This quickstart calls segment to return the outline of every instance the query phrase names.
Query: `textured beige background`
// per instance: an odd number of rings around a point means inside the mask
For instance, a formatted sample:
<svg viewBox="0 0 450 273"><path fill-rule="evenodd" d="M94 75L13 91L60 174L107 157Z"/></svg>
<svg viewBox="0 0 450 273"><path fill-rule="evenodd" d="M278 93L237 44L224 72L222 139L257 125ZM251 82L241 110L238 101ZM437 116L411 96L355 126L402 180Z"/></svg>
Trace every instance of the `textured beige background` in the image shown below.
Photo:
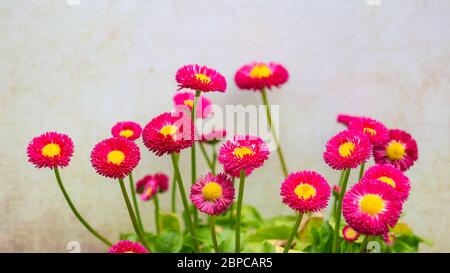
<svg viewBox="0 0 450 273"><path fill-rule="evenodd" d="M227 94L211 94L217 104L260 104L259 94L238 92L231 79L238 66L253 60L276 60L286 65L292 77L282 90L270 93L271 103L281 105L281 136L290 169L316 169L334 183L339 175L323 163L322 154L326 140L342 128L333 119L341 112L372 116L383 121L390 127L403 128L414 135L419 144L420 160L408 173L412 181L411 197L406 205L406 219L417 233L435 242L433 247L424 247L423 251L450 251L449 216L449 172L450 34L450 2L441 0L419 1L382 1L380 6L369 6L365 0L341 1L224 1L119 1L81 0L79 5L68 5L65 0L27 1L0 0L0 170L0 251L38 252L57 251L64 252L68 241L81 241L82 251L104 251L104 246L88 234L69 211L50 171L34 169L27 161L25 150L30 138L47 130L57 130L70 134L76 144L76 152L70 166L62 172L67 188L80 210L91 223L110 238L131 228L118 185L95 174L89 163L89 153L95 143L108 135L109 128L115 121L130 119L145 123L152 117L171 108L171 97L175 91L174 73L181 65L194 62L215 67L230 80ZM246 185L246 201L258 207L267 215L291 212L280 203L278 188L282 177L276 156L272 156L265 168L255 172ZM146 173L170 169L169 158L158 159L146 151L135 177ZM154 226L151 204L145 204L146 227ZM163 208L168 209L168 196L163 197ZM189 177L187 164L182 171Z"/></svg>

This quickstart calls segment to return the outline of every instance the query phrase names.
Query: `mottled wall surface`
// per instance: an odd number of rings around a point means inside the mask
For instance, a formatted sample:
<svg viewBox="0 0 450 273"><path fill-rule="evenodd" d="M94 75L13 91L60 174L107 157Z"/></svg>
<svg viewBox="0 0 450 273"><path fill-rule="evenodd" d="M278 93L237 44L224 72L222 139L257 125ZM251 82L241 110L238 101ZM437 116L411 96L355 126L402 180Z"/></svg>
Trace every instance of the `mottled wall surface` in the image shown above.
<svg viewBox="0 0 450 273"><path fill-rule="evenodd" d="M132 119L144 124L152 117L171 108L171 97L176 89L174 74L177 68L186 63L208 64L222 72L230 81L228 92L209 96L218 104L260 104L259 94L238 91L232 80L234 72L240 65L253 60L274 60L285 64L291 75L290 81L280 90L269 94L272 104L280 105L280 133L290 169L316 169L334 183L339 175L323 163L322 154L326 140L343 128L334 122L336 115L341 112L372 116L383 121L390 127L402 128L414 135L419 144L420 160L408 173L412 181L411 197L406 204L405 219L418 234L435 242L432 247L424 247L422 251L450 251L449 216L450 192L449 175L450 33L450 2L438 0L422 1L381 1L380 6L371 6L364 0L342 1L261 1L187 1L95 0L1 1L0 6L0 203L0 251L39 252L55 251L64 252L68 241L79 241L83 251L105 251L104 247L81 226L70 212L50 170L36 170L27 161L25 150L30 139L48 129L69 133L76 145L76 151L70 167L61 172L67 187L79 209L94 226L111 238L131 227L117 182L97 176L89 162L89 152L97 141L108 136L110 127L115 121ZM276 156L272 156L264 168L255 172L247 183L245 201L254 205L268 215L291 212L280 203L278 188L282 177ZM169 158L157 158L146 151L136 177L152 171L170 170ZM143 206L146 227L153 226L152 206L148 203ZM184 156L182 172L189 176L188 156ZM169 195L162 199L164 211L168 209ZM201 165L200 172L206 171L206 165Z"/></svg>

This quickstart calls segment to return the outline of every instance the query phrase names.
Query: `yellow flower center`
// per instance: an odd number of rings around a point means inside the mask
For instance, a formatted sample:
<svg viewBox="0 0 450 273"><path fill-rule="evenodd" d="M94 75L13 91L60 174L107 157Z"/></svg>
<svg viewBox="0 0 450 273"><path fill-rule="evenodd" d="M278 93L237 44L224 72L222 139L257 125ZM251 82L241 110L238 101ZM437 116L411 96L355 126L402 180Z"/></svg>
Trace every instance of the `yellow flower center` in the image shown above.
<svg viewBox="0 0 450 273"><path fill-rule="evenodd" d="M307 200L315 196L316 194L316 189L312 186L308 184L304 183L302 183L297 186L294 191L298 198L301 199Z"/></svg>
<svg viewBox="0 0 450 273"><path fill-rule="evenodd" d="M394 140L389 143L386 149L387 155L389 159L394 160L398 160L402 159L405 154L405 145L402 143Z"/></svg>
<svg viewBox="0 0 450 273"><path fill-rule="evenodd" d="M196 79L201 82L205 84L209 84L211 81L210 77L206 76L208 75L203 74L199 73L201 74L195 74Z"/></svg>
<svg viewBox="0 0 450 273"><path fill-rule="evenodd" d="M184 100L184 105L191 107L193 107L193 102L194 104L193 100Z"/></svg>
<svg viewBox="0 0 450 273"><path fill-rule="evenodd" d="M351 142L345 142L339 146L339 153L342 157L346 157L350 156L353 151L355 147L355 144Z"/></svg>
<svg viewBox="0 0 450 273"><path fill-rule="evenodd" d="M172 125L166 125L160 129L160 133L164 135L164 136L173 135L176 133L178 128L176 126Z"/></svg>
<svg viewBox="0 0 450 273"><path fill-rule="evenodd" d="M372 136L375 136L377 132L373 129L368 127L365 127L363 130L364 133L368 133Z"/></svg>
<svg viewBox="0 0 450 273"><path fill-rule="evenodd" d="M108 163L111 163L116 165L120 165L123 161L125 158L125 154L121 151L117 150L113 150L108 153L107 158Z"/></svg>
<svg viewBox="0 0 450 273"><path fill-rule="evenodd" d="M209 182L204 186L202 190L202 194L204 199L210 201L215 201L222 196L223 189L222 188L218 183L214 182Z"/></svg>
<svg viewBox="0 0 450 273"><path fill-rule="evenodd" d="M145 190L144 195L149 196L151 195L153 191L152 187L150 187Z"/></svg>
<svg viewBox="0 0 450 273"><path fill-rule="evenodd" d="M45 157L49 157L52 158L56 156L60 155L61 149L59 145L58 144L50 143L49 143L42 148L41 152Z"/></svg>
<svg viewBox="0 0 450 273"><path fill-rule="evenodd" d="M381 212L384 209L385 205L384 201L379 195L373 194L366 194L360 201L360 207L362 211L372 216L374 216Z"/></svg>
<svg viewBox="0 0 450 273"><path fill-rule="evenodd" d="M251 149L247 147L236 147L233 152L233 154L237 157L242 158L247 155L253 155L254 153L255 152Z"/></svg>
<svg viewBox="0 0 450 273"><path fill-rule="evenodd" d="M347 230L346 228L346 237L351 238L355 238L357 235L356 231L352 228L348 228Z"/></svg>
<svg viewBox="0 0 450 273"><path fill-rule="evenodd" d="M132 136L133 136L134 132L133 130L127 129L125 130L123 130L118 134L123 137L128 138Z"/></svg>
<svg viewBox="0 0 450 273"><path fill-rule="evenodd" d="M382 176L377 179L377 180L388 184L394 188L396 187L396 183L395 182L392 178L386 176Z"/></svg>
<svg viewBox="0 0 450 273"><path fill-rule="evenodd" d="M272 72L268 66L264 64L258 64L253 67L250 72L250 78L255 78L259 79L266 78L272 75Z"/></svg>

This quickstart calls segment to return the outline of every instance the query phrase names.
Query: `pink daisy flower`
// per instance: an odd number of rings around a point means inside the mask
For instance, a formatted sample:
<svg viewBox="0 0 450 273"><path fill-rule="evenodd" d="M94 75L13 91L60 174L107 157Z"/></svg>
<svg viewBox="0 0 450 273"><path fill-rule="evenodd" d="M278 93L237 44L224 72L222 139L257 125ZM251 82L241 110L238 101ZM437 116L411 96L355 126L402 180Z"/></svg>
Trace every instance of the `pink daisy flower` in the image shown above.
<svg viewBox="0 0 450 273"><path fill-rule="evenodd" d="M299 172L291 173L284 181L281 185L281 191L282 201L291 208L301 213L312 212L319 211L327 206L331 191L328 183L321 175L313 171L301 171Z"/></svg>
<svg viewBox="0 0 450 273"><path fill-rule="evenodd" d="M358 131L364 133L369 139L372 144L384 143L389 138L389 132L387 128L380 122L370 118L361 118L357 119L353 119L349 125L349 129Z"/></svg>
<svg viewBox="0 0 450 273"><path fill-rule="evenodd" d="M129 175L138 164L140 160L140 151L138 146L134 142L122 137L112 137L104 140L95 145L91 153L91 163L97 173L103 176L115 179L119 178L123 178Z"/></svg>
<svg viewBox="0 0 450 273"><path fill-rule="evenodd" d="M238 177L241 170L246 170L247 175L251 173L255 169L261 167L268 158L270 153L267 144L259 137L245 135L247 136L236 136L226 141L221 147L219 151L218 161L223 164L225 172L233 176Z"/></svg>
<svg viewBox="0 0 450 273"><path fill-rule="evenodd" d="M226 137L227 133L225 129L217 129L219 130L214 129L208 133L202 134L200 137L200 141L204 143L211 144L216 144L220 141L224 139Z"/></svg>
<svg viewBox="0 0 450 273"><path fill-rule="evenodd" d="M350 226L348 225L346 225L343 229L343 234L344 240L349 241L347 242L352 242L356 241L359 237L360 234Z"/></svg>
<svg viewBox="0 0 450 273"><path fill-rule="evenodd" d="M236 72L235 77L235 81L237 86L241 89L245 89L258 91L264 88L271 89L273 86L278 87L288 81L289 76L288 71L281 65L273 62L269 63L255 62L243 66Z"/></svg>
<svg viewBox="0 0 450 273"><path fill-rule="evenodd" d="M149 251L143 247L140 243L127 240L123 240L118 242L109 248L108 253L149 253Z"/></svg>
<svg viewBox="0 0 450 273"><path fill-rule="evenodd" d="M205 92L217 91L221 92L225 92L227 86L225 78L219 73L215 70L204 66L199 66L198 64L192 65L186 65L182 67L177 71L176 76L176 80L180 89L184 88L188 88L193 90Z"/></svg>
<svg viewBox="0 0 450 273"><path fill-rule="evenodd" d="M215 176L211 173L209 173L204 176L199 178L196 182L191 188L190 198L194 205L202 212L211 215L218 215L224 213L231 205L234 199L235 190L231 181L226 174L220 173Z"/></svg>
<svg viewBox="0 0 450 273"><path fill-rule="evenodd" d="M158 191L158 183L154 176L150 175L146 175L136 183L136 192L140 194L140 197L142 201L147 201L151 199Z"/></svg>
<svg viewBox="0 0 450 273"><path fill-rule="evenodd" d="M362 118L364 117L359 116L355 116L343 114L339 114L337 117L337 122L342 124L348 127L351 121Z"/></svg>
<svg viewBox="0 0 450 273"><path fill-rule="evenodd" d="M404 202L408 199L410 190L410 183L409 178L405 175L399 170L391 165L384 164L386 165L375 165L367 169L363 177L362 176L362 181L367 180L375 180L386 183L394 189L398 194L402 202Z"/></svg>
<svg viewBox="0 0 450 273"><path fill-rule="evenodd" d="M154 179L157 181L158 187L158 191L161 192L165 192L168 190L169 182L169 177L165 174L161 172L159 172L154 175Z"/></svg>
<svg viewBox="0 0 450 273"><path fill-rule="evenodd" d="M144 144L150 151L154 152L157 156L161 156L165 154L177 153L184 149L191 147L193 143L194 128L191 120L188 115L180 115L166 112L152 119L144 128L142 136Z"/></svg>
<svg viewBox="0 0 450 273"><path fill-rule="evenodd" d="M418 149L417 144L413 137L408 133L404 131L396 129L390 129L389 132L389 139L385 142L381 144L374 145L373 150L373 154L375 162L379 164L390 164L394 166L402 171L408 170L414 163L418 158Z"/></svg>
<svg viewBox="0 0 450 273"><path fill-rule="evenodd" d="M190 113L192 109L195 97L194 93L188 92L180 92L173 97L173 101L176 108L176 112L183 111ZM210 116L212 112L211 103L209 99L204 96L200 96L197 103L196 110L196 118L206 118Z"/></svg>
<svg viewBox="0 0 450 273"><path fill-rule="evenodd" d="M377 181L366 181L363 183L357 183L344 195L343 202L343 215L347 223L358 232L367 235L382 235L389 231L389 227L395 226L400 216L402 209L402 203L397 194L390 186L385 183L380 183Z"/></svg>
<svg viewBox="0 0 450 273"><path fill-rule="evenodd" d="M111 130L112 135L115 137L123 137L129 140L134 140L138 139L141 135L142 130L141 126L137 123L132 121L122 121L124 122L119 122L114 125Z"/></svg>
<svg viewBox="0 0 450 273"><path fill-rule="evenodd" d="M325 161L332 169L340 170L350 168L354 168L358 166L369 159L372 146L366 136L362 133L351 130L344 130L333 137L326 143L326 150L323 155Z"/></svg>
<svg viewBox="0 0 450 273"><path fill-rule="evenodd" d="M68 135L55 132L47 132L32 139L27 148L28 161L33 164L38 168L42 168L44 167L54 169L52 168L58 167L65 168L69 163L74 151L74 147L73 143L71 139Z"/></svg>

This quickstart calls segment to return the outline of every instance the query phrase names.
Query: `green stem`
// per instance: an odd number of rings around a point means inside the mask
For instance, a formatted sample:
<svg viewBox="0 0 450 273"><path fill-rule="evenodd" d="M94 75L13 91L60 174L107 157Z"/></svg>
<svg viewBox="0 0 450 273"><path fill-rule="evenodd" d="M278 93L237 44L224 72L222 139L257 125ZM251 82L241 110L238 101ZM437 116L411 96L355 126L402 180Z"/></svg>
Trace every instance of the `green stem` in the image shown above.
<svg viewBox="0 0 450 273"><path fill-rule="evenodd" d="M284 253L288 253L289 250L292 242L298 230L303 217L303 213L299 213L296 221L293 228L291 233L288 239L284 248L283 254Z"/></svg>
<svg viewBox="0 0 450 273"><path fill-rule="evenodd" d="M340 224L341 220L342 202L343 197L345 193L350 173L350 169L346 169L345 172L342 184L340 193L338 199L338 206L336 214L336 218L335 229L333 244L333 253L337 253L338 252L339 240Z"/></svg>
<svg viewBox="0 0 450 273"><path fill-rule="evenodd" d="M339 196L337 197L334 196L334 193L333 195L333 201L332 216L334 219L335 221L336 217L337 205L337 201ZM342 185L342 181L344 176L345 170L342 170L340 176L338 184L339 187L343 186Z"/></svg>
<svg viewBox="0 0 450 273"><path fill-rule="evenodd" d="M360 249L360 253L364 253L366 251L367 245L369 241L370 237L369 239L370 236L369 235L365 235L365 236L362 243L361 244Z"/></svg>
<svg viewBox="0 0 450 273"><path fill-rule="evenodd" d="M203 142L202 144L200 141L199 146L204 157L213 175L215 175L214 167L213 163L209 158L207 154L206 150L203 144Z"/></svg>
<svg viewBox="0 0 450 273"><path fill-rule="evenodd" d="M172 186L171 201L171 205L172 213L176 214L176 181L176 177L175 170L173 171L172 182ZM179 158L179 156L176 156L176 160L178 164Z"/></svg>
<svg viewBox="0 0 450 273"><path fill-rule="evenodd" d="M212 240L214 248L216 253L218 253L220 252L217 240L215 228L215 220L214 215L210 215L210 227Z"/></svg>
<svg viewBox="0 0 450 273"><path fill-rule="evenodd" d="M281 165L284 176L287 177L288 175L288 171L284 158L280 143L277 135L276 130L273 129L272 119L270 111L270 108L267 97L266 90L265 88L262 88L261 91L263 103L264 103L266 110L268 124L272 134L274 140L277 147L277 151Z"/></svg>
<svg viewBox="0 0 450 273"><path fill-rule="evenodd" d="M365 162L363 162L360 167L359 176L358 181L360 181L363 176L365 167Z"/></svg>
<svg viewBox="0 0 450 273"><path fill-rule="evenodd" d="M217 155L216 149L216 145L214 144L212 145L213 153L213 165L212 163L213 167L212 167L213 169L213 174L217 173L216 172Z"/></svg>
<svg viewBox="0 0 450 273"><path fill-rule="evenodd" d="M234 201L230 208L229 213L230 213L229 216L230 225L232 225L233 219ZM232 180L233 188L235 188L235 178L233 175Z"/></svg>
<svg viewBox="0 0 450 273"><path fill-rule="evenodd" d="M245 169L240 171L240 181L238 197L237 203L236 220L235 231L236 229L235 240L235 251L236 253L240 253L240 228L241 212L243 197L245 181L246 172Z"/></svg>
<svg viewBox="0 0 450 273"><path fill-rule="evenodd" d="M132 174L131 172L129 175L129 184L133 202L134 207L136 214L137 221L142 231L145 232L144 229L141 218L138 203L137 201L135 188L134 181Z"/></svg>
<svg viewBox="0 0 450 273"><path fill-rule="evenodd" d="M153 198L155 209L155 220L156 232L158 236L160 233L160 222L159 218L160 214L160 210L158 197L158 193L156 194L155 194Z"/></svg>
<svg viewBox="0 0 450 273"><path fill-rule="evenodd" d="M137 222L134 212L125 187L124 182L122 178L118 178L121 189L126 205L132 224L137 235L139 239L143 245L146 249L149 249L146 241L141 229L140 228Z"/></svg>
<svg viewBox="0 0 450 273"><path fill-rule="evenodd" d="M70 208L77 218L85 227L88 231L104 243L109 246L113 246L111 242L101 235L94 229L89 225L87 221L83 218L75 207L66 191L61 178L59 171L57 167L55 167L54 170L57 182L64 196L66 201L68 204Z"/></svg>
<svg viewBox="0 0 450 273"><path fill-rule="evenodd" d="M200 91L196 90L195 96L191 111L191 117L192 125L194 128L194 136L193 134L194 141L191 147L191 184L193 185L196 181L197 178L196 173L196 144L195 140L196 134L196 129L195 125L196 115L197 102L200 95ZM197 227L199 219L198 216L198 212L196 208L194 206L193 210L194 218L194 226Z"/></svg>
<svg viewBox="0 0 450 273"><path fill-rule="evenodd" d="M191 235L195 250L198 251L198 247L197 240L194 227L192 221L191 215L189 207L189 204L187 200L186 194L183 183L178 165L178 161L177 163L175 152L171 154L172 162L175 171L177 183L178 183L180 193L185 211L186 217L186 223L188 227L191 234Z"/></svg>

